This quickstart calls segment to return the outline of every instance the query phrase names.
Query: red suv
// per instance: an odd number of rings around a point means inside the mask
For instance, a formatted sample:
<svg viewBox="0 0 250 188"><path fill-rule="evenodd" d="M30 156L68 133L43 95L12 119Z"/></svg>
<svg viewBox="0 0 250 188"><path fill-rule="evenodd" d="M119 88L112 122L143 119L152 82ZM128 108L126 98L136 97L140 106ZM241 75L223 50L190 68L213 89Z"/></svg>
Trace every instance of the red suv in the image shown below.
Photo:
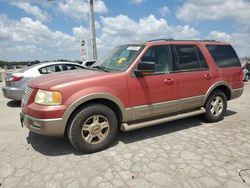
<svg viewBox="0 0 250 188"><path fill-rule="evenodd" d="M116 48L104 58L99 60L86 70L80 70L53 74L36 78L29 83L22 100L22 106L21 121L30 131L40 134L52 136L68 136L71 143L77 150L84 152L94 152L106 148L114 139L118 130L128 131L196 115L203 114L206 120L210 122L215 122L223 119L227 106L227 102L242 95L244 85L242 80L243 74L240 62L234 50L229 44L216 41L188 41L161 39L138 44L123 45Z"/></svg>

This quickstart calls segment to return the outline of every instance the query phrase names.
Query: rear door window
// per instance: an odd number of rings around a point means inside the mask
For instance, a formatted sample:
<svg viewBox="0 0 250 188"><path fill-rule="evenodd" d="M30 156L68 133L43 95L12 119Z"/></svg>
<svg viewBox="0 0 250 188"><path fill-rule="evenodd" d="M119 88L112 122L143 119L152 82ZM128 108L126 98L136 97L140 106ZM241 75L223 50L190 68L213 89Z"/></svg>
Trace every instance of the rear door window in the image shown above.
<svg viewBox="0 0 250 188"><path fill-rule="evenodd" d="M180 71L199 70L206 69L208 68L204 58L199 48L194 45L176 45L172 46L173 53L175 54L175 61L174 70L176 71Z"/></svg>
<svg viewBox="0 0 250 188"><path fill-rule="evenodd" d="M211 54L216 64L220 67L240 67L241 65L241 64L238 57L233 48L229 45L207 45L207 48Z"/></svg>

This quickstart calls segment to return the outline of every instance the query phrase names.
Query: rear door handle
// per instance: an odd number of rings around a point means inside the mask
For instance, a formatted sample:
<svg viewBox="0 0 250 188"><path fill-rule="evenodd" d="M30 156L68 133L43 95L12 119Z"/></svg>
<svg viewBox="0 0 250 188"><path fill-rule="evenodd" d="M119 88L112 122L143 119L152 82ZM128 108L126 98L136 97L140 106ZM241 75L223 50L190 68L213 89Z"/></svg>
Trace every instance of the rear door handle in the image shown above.
<svg viewBox="0 0 250 188"><path fill-rule="evenodd" d="M164 81L165 83L169 85L173 83L174 81L174 79L172 78L166 78Z"/></svg>
<svg viewBox="0 0 250 188"><path fill-rule="evenodd" d="M211 79L212 78L211 74L206 74L203 76L207 79Z"/></svg>

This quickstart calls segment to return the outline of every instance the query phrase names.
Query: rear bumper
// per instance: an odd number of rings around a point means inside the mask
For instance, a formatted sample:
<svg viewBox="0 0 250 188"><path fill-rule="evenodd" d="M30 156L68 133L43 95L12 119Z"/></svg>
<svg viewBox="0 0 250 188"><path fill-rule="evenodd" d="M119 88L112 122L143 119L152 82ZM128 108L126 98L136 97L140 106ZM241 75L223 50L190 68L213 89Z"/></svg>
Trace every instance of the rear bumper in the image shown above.
<svg viewBox="0 0 250 188"><path fill-rule="evenodd" d="M232 100L237 98L241 96L243 92L244 88L238 88L240 89L236 89L232 90L232 93L230 101L231 100Z"/></svg>
<svg viewBox="0 0 250 188"><path fill-rule="evenodd" d="M41 119L35 118L21 112L20 115L21 124L28 128L30 131L38 134L50 136L63 137L64 135L65 126L65 122L61 119L63 118L53 119Z"/></svg>
<svg viewBox="0 0 250 188"><path fill-rule="evenodd" d="M3 87L2 88L2 89L4 97L11 99L17 100L20 101L22 100L22 97L24 93L24 90L23 89L10 87L5 86Z"/></svg>

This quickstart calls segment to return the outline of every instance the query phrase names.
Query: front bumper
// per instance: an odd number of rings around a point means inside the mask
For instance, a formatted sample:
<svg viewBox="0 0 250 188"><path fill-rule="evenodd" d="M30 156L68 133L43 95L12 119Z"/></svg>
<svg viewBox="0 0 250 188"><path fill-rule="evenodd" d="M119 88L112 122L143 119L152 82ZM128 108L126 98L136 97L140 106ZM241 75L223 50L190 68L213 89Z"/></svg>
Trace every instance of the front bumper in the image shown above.
<svg viewBox="0 0 250 188"><path fill-rule="evenodd" d="M20 115L21 124L28 128L30 131L38 134L50 136L62 137L64 136L65 124L65 123L62 118L54 119L41 119L35 118L21 112Z"/></svg>
<svg viewBox="0 0 250 188"><path fill-rule="evenodd" d="M22 97L24 93L24 90L23 89L10 87L5 86L3 87L2 88L2 89L4 97L11 99L17 100L20 101L22 100Z"/></svg>

